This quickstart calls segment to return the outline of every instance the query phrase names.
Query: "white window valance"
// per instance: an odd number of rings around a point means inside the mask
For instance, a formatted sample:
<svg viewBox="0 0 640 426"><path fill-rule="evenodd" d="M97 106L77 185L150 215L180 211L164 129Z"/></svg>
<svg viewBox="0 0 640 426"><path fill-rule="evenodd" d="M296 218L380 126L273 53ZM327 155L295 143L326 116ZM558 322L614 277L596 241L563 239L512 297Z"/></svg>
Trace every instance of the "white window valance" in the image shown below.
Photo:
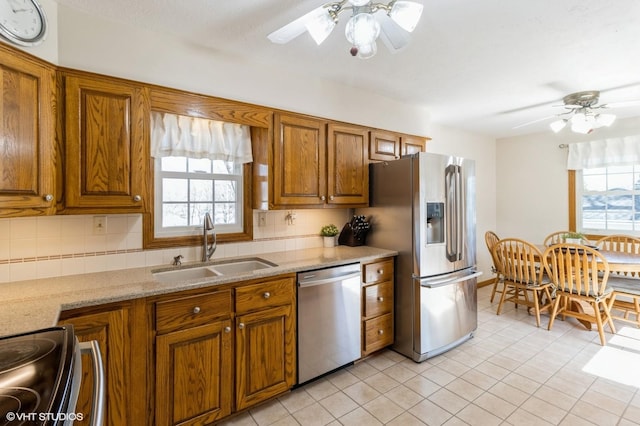
<svg viewBox="0 0 640 426"><path fill-rule="evenodd" d="M181 156L193 158L206 158L242 164L252 162L252 152L249 126L194 117L166 113L152 112L151 117L151 156L156 158L172 156Z"/></svg>
<svg viewBox="0 0 640 426"><path fill-rule="evenodd" d="M580 170L586 168L593 168L619 165L640 164L640 135L633 135L624 137L569 144L569 151L567 163L567 169L572 170Z"/></svg>

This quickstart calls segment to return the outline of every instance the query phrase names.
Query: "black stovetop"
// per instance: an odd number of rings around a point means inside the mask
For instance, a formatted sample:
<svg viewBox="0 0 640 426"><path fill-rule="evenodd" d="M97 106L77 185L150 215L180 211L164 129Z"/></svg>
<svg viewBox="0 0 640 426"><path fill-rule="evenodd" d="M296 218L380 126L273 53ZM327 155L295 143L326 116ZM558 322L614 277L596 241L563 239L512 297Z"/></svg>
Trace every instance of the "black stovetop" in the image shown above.
<svg viewBox="0 0 640 426"><path fill-rule="evenodd" d="M56 327L0 338L0 425L33 425L56 424L55 418L46 413L58 413L67 409L73 365L75 345L75 338L72 325L63 327Z"/></svg>

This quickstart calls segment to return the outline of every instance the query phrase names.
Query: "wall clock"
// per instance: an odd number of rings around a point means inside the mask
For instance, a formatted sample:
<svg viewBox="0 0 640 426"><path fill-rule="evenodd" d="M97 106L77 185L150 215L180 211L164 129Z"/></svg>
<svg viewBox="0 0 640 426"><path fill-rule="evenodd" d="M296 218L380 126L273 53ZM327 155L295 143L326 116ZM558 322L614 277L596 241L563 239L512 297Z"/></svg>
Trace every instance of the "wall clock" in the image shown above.
<svg viewBox="0 0 640 426"><path fill-rule="evenodd" d="M36 0L0 0L0 35L11 42L23 46L33 46L39 44L44 40L47 29L46 17L42 8Z"/></svg>

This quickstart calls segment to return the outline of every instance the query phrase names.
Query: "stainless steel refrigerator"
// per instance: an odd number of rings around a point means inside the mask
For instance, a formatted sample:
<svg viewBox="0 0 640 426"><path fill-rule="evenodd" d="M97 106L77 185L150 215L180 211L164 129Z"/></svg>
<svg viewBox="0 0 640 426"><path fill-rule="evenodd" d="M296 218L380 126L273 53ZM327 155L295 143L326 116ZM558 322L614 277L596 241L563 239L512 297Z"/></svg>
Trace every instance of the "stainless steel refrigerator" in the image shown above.
<svg viewBox="0 0 640 426"><path fill-rule="evenodd" d="M445 352L471 338L477 327L477 282L475 224L475 161L464 158L427 153L419 153L393 161L370 164L370 208L358 209L357 213L368 216L371 226L366 245L396 250L399 254L396 258L394 327L395 339L393 349L419 362Z"/></svg>

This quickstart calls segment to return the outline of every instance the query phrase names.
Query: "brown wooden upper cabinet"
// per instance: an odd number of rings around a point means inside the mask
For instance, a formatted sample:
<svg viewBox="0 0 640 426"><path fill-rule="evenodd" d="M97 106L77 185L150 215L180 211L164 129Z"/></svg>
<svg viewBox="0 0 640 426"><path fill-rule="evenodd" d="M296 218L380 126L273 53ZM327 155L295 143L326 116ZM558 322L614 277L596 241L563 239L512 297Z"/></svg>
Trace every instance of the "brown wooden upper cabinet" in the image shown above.
<svg viewBox="0 0 640 426"><path fill-rule="evenodd" d="M273 144L272 179L268 179L272 196L268 206L273 209L306 207L310 208L364 206L368 204L368 170L367 166L368 148L368 138L367 129L357 126L328 123L321 119L291 114L277 113L274 118L274 139ZM263 163L268 167L267 154L264 149L255 149L254 154L254 167ZM269 142L263 137L258 143L263 145ZM260 151L265 158L260 159Z"/></svg>
<svg viewBox="0 0 640 426"><path fill-rule="evenodd" d="M143 212L148 210L146 188L148 184L150 115L149 92L145 86L122 80L86 74L65 73L63 80L64 92L66 146L65 159L65 213L105 213Z"/></svg>
<svg viewBox="0 0 640 426"><path fill-rule="evenodd" d="M397 159L403 156L425 151L427 138L405 135L379 130L371 131L370 142L370 148L369 159L375 161L388 161Z"/></svg>
<svg viewBox="0 0 640 426"><path fill-rule="evenodd" d="M54 117L55 99L55 68L51 65L11 49L0 44L0 77L1 81L0 102L0 148L2 152L0 156L0 217L53 214L55 205L55 121Z"/></svg>

